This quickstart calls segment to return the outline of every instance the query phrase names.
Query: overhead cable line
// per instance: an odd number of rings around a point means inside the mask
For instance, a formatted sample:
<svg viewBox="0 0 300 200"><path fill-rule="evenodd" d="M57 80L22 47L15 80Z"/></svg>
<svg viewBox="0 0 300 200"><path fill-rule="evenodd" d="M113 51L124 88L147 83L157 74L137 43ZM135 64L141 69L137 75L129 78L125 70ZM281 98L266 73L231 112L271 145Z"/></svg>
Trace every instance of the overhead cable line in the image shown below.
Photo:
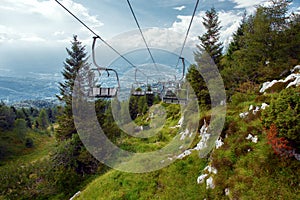
<svg viewBox="0 0 300 200"><path fill-rule="evenodd" d="M147 43L143 33L140 26L134 11L129 0L127 0L128 5L130 9L135 21L138 28L142 37L148 51L154 65L156 69L157 70L158 70L157 67L156 63L152 54Z"/></svg>
<svg viewBox="0 0 300 200"><path fill-rule="evenodd" d="M193 13L189 26L187 30L186 35L184 40L183 45L180 52L179 56L178 61L175 68L177 68L179 63L182 58L183 51L185 47L189 33L194 19L199 3L199 0L197 0Z"/></svg>
<svg viewBox="0 0 300 200"><path fill-rule="evenodd" d="M102 38L88 26L74 14L62 4L57 0L55 0L57 3L71 15L86 28L94 35L95 35L97 39L98 38L106 45L122 58L129 64L133 67L137 69L137 66L136 66L124 56L120 53L107 42ZM145 73L140 70L142 74L148 78L148 77Z"/></svg>

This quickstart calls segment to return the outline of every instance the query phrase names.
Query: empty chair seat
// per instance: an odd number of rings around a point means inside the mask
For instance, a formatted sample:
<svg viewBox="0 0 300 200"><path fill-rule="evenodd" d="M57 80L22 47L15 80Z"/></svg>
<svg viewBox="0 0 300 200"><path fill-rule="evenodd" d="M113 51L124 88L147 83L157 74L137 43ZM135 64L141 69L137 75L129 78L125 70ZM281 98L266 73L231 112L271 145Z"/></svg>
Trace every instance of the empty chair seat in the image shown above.
<svg viewBox="0 0 300 200"><path fill-rule="evenodd" d="M131 94L134 96L144 96L145 94L145 92L143 91L135 91Z"/></svg>
<svg viewBox="0 0 300 200"><path fill-rule="evenodd" d="M89 92L89 96L91 97L102 98L111 98L116 96L117 94L117 89L115 88L103 88L95 87Z"/></svg>

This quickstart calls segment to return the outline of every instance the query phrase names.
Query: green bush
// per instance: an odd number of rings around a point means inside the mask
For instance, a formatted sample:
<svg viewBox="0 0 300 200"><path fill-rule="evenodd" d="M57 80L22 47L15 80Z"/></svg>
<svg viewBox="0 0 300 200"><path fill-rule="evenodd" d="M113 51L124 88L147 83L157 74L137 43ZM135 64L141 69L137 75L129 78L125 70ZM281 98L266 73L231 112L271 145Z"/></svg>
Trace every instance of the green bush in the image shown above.
<svg viewBox="0 0 300 200"><path fill-rule="evenodd" d="M270 105L262 114L262 121L264 126L269 129L271 124L275 124L278 130L278 137L283 137L287 139L293 147L295 147L299 152L300 148L300 92L300 88L291 88L284 90L279 94L278 98L273 98Z"/></svg>

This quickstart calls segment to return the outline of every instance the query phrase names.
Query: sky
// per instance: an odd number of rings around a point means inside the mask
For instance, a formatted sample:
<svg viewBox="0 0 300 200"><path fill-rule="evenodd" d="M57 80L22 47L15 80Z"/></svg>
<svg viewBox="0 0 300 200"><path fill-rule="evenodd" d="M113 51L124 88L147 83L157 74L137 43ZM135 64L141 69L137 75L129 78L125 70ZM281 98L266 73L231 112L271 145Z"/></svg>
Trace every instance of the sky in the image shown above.
<svg viewBox="0 0 300 200"><path fill-rule="evenodd" d="M66 48L70 48L73 34L78 35L78 39L86 46L87 52L91 53L92 34L74 19L53 0L0 0L0 76L26 76L44 73L59 76L63 68L63 63L67 56ZM122 54L144 47L144 44L128 6L126 0L58 0ZM162 49L178 54L182 45L195 4L196 0L130 0L131 4L150 47ZM200 42L196 37L206 32L201 22L206 10L214 6L218 13L221 24L221 39L225 45L229 43L232 33L237 29L245 9L249 14L255 10L255 6L265 4L267 0L200 0L186 46L186 54L195 50L195 45ZM104 46L99 43L98 52L102 57L97 58L104 65L108 65L119 57ZM294 0L290 10L300 11L300 0Z"/></svg>

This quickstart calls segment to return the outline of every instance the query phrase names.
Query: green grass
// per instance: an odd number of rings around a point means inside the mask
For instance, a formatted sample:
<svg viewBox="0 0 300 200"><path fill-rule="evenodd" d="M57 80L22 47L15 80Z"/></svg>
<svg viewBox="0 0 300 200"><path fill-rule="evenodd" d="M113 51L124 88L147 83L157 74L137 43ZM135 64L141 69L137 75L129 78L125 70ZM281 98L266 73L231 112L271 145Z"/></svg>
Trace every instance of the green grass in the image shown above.
<svg viewBox="0 0 300 200"><path fill-rule="evenodd" d="M166 168L153 172L138 174L122 172L114 170L111 170L89 184L81 194L78 199L96 199L100 200L103 199L107 200L114 199L181 199L197 199L205 196L204 191L205 187L197 184L197 177L201 174L201 170L206 166L206 162L204 159L200 159L196 153L186 159L177 161Z"/></svg>
<svg viewBox="0 0 300 200"><path fill-rule="evenodd" d="M49 154L53 149L55 144L55 140L54 137L50 136L47 134L38 133L33 131L28 132L26 136L32 138L34 142L34 146L31 148L26 148L23 143L18 142L10 145L9 144L8 148L17 155L11 156L7 159L1 162L1 165L12 165L15 163L26 163L33 162L40 159L47 157Z"/></svg>
<svg viewBox="0 0 300 200"><path fill-rule="evenodd" d="M54 137L49 136L46 132L39 132L31 131L27 133L26 137L29 137L33 139L34 145L32 148L26 148L24 144L17 140L13 141L18 141L18 145L14 147L16 149L12 149L13 144L6 146L16 155L11 156L1 163L0 170L1 183L0 184L0 199L40 199L42 198L47 199L54 195L56 192L53 188L48 186L52 183L53 185L53 176L51 170L52 169L51 164L49 160L49 153L54 149L55 141ZM5 134L13 134L9 132Z"/></svg>
<svg viewBox="0 0 300 200"><path fill-rule="evenodd" d="M213 151L210 156L210 161L212 165L218 169L218 173L214 176L215 189L206 189L206 184L196 184L197 177L201 174L203 169L209 162L205 159L200 159L196 152L182 160L178 160L167 167L154 172L139 174L126 173L114 170L113 169L96 179L84 188L78 199L108 199L192 199L256 199L299 199L300 195L300 162L293 159L283 160L275 156L271 148L267 143L266 134L262 125L260 114L250 116L244 119L239 118L239 113L248 111L250 105L259 106L264 102L269 103L270 97L276 95L275 93L266 95L248 94L238 94L234 97L232 102L228 104L227 109L226 123L222 135L227 136L222 147ZM142 142L133 138L130 143L135 145L137 151L146 150L144 146L147 143L149 150L156 150L151 139ZM170 133L168 127L175 124L178 117L174 120L169 116L166 122L169 124L163 128L162 131L167 140L160 145L166 144L174 135ZM245 139L249 133L258 137L258 144ZM201 114L202 120L210 115L210 111ZM224 192L227 187L230 191L230 195L226 197Z"/></svg>

